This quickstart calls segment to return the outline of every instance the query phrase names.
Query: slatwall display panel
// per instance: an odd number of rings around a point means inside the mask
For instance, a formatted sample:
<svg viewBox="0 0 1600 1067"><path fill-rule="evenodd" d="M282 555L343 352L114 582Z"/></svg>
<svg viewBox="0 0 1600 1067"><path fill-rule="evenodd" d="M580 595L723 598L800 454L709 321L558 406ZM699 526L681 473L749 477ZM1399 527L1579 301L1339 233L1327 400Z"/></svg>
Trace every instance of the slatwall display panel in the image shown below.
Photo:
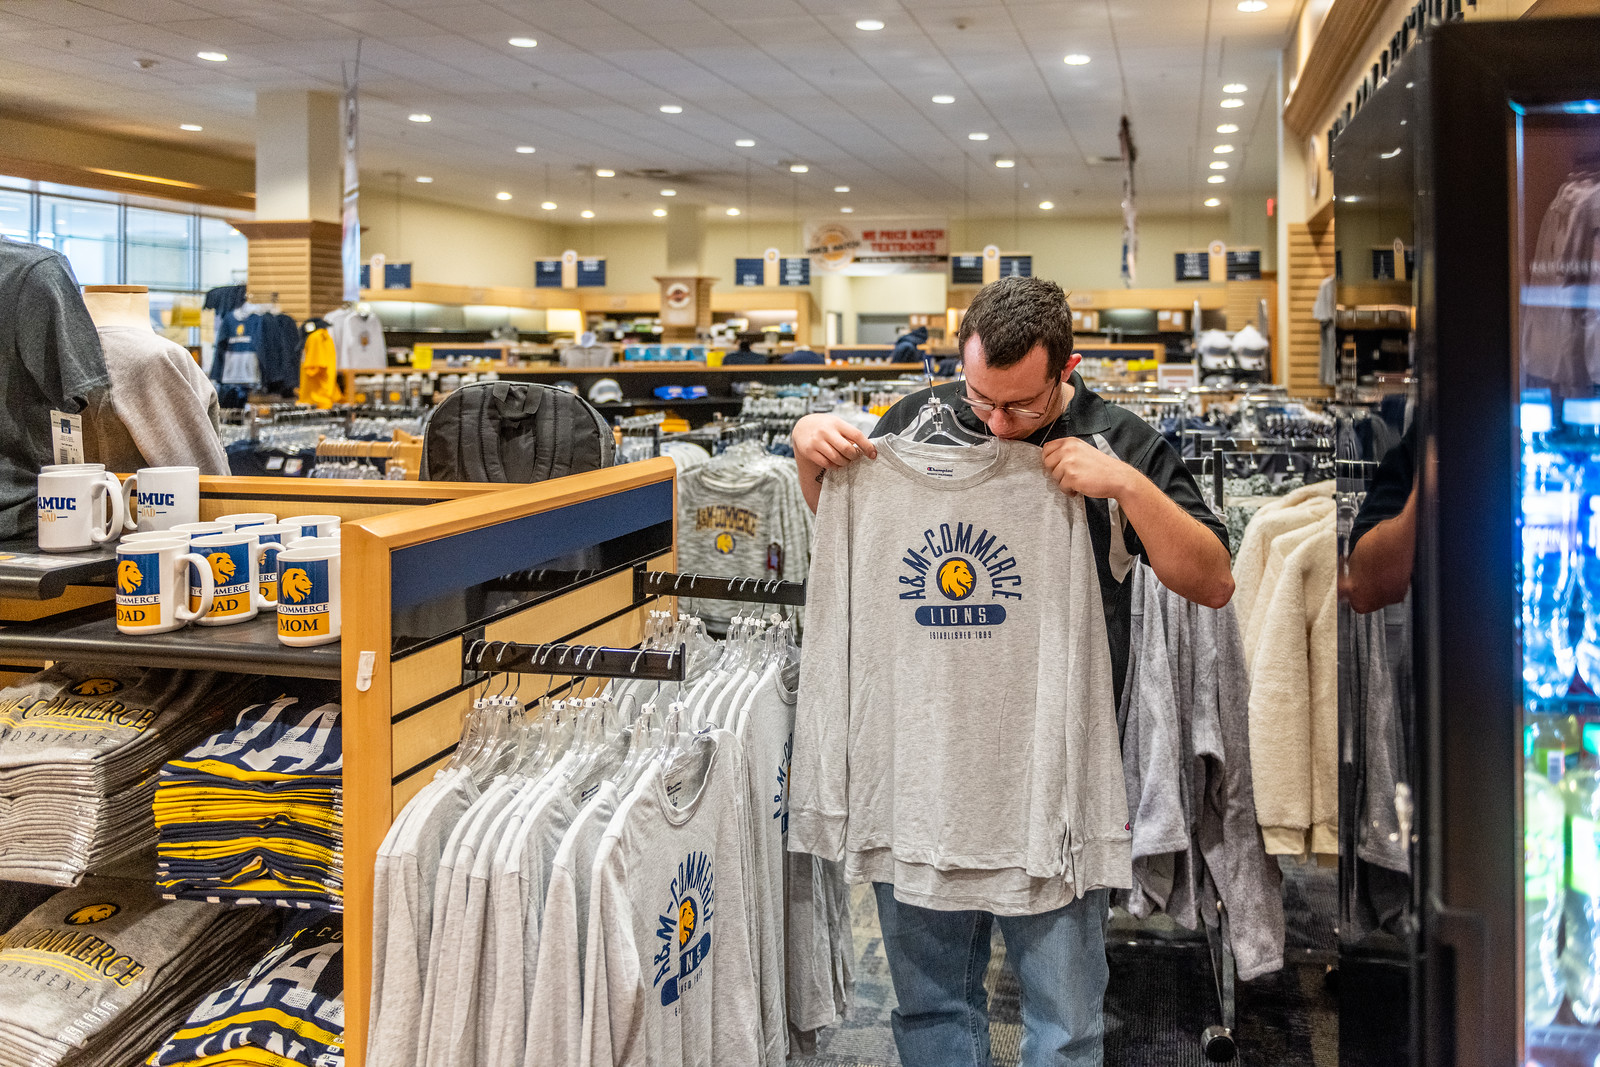
<svg viewBox="0 0 1600 1067"><path fill-rule="evenodd" d="M1315 230L1305 223L1289 223L1288 276L1287 385L1292 395L1329 396L1332 390L1320 383L1320 323L1311 315L1319 287L1324 278L1334 273L1335 255L1334 227L1331 222L1324 228Z"/></svg>
<svg viewBox="0 0 1600 1067"><path fill-rule="evenodd" d="M1259 280L1227 282L1226 287L1226 299L1225 312L1228 331L1234 332L1249 324L1258 326L1259 303L1262 298L1267 301L1268 313L1267 338L1275 354L1278 349L1277 295L1278 286L1275 278L1266 277Z"/></svg>

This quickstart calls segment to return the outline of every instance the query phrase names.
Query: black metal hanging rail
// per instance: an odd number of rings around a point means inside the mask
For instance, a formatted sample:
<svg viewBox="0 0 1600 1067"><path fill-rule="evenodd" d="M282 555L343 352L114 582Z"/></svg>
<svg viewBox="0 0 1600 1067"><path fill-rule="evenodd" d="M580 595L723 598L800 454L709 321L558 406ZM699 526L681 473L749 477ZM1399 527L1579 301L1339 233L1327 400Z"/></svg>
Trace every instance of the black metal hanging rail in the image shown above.
<svg viewBox="0 0 1600 1067"><path fill-rule="evenodd" d="M806 603L806 583L775 579L744 577L727 577L648 571L635 571L634 596L636 601L652 595L667 595L777 605L802 606Z"/></svg>
<svg viewBox="0 0 1600 1067"><path fill-rule="evenodd" d="M686 650L683 644L672 650L652 650L552 643L534 645L499 641L473 641L462 657L466 675L500 673L545 674L560 677L578 676L632 678L663 681L682 681L685 675Z"/></svg>

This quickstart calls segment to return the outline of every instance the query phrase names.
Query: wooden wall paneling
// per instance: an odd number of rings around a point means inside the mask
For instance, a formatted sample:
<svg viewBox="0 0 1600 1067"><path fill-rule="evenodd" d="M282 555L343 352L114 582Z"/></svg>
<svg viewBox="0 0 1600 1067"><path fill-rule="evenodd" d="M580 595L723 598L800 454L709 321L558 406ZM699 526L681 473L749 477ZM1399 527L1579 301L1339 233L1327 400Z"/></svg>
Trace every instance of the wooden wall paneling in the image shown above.
<svg viewBox="0 0 1600 1067"><path fill-rule="evenodd" d="M1335 263L1334 227L1331 223L1322 228L1314 228L1307 224L1289 223L1288 228L1289 242L1287 275L1289 320L1286 331L1287 347L1286 355L1287 385L1291 394L1317 396L1330 394L1331 390L1320 382L1320 324L1311 314L1322 279L1334 273Z"/></svg>
<svg viewBox="0 0 1600 1067"><path fill-rule="evenodd" d="M1276 277L1264 277L1260 280L1244 281L1234 281L1226 283L1227 302L1225 310L1228 331L1235 332L1247 324L1257 325L1260 300L1266 299L1268 309L1268 327L1265 335L1274 353L1278 352L1279 338L1277 303L1277 291L1278 283Z"/></svg>
<svg viewBox="0 0 1600 1067"><path fill-rule="evenodd" d="M390 554L388 546L359 522L342 527L342 602L350 606L342 612L342 723L345 752L343 779L344 902L346 928L355 934L345 939L345 1033L353 1064L363 1064L368 1022L373 957L372 940L374 868L376 853L392 821L392 744ZM361 665L362 652L373 653L370 679L365 678Z"/></svg>

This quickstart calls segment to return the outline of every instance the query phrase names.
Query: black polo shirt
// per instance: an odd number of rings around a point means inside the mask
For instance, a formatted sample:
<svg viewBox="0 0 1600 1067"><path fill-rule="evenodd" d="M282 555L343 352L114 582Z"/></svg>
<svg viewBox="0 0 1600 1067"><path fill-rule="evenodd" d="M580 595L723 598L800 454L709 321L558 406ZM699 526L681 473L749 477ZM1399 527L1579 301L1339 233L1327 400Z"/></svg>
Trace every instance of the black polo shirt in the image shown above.
<svg viewBox="0 0 1600 1067"><path fill-rule="evenodd" d="M1226 527L1211 510L1179 454L1162 436L1139 416L1106 401L1088 389L1076 371L1069 380L1074 394L1062 415L1024 440L1039 447L1052 440L1070 436L1083 438L1098 448L1103 441L1114 455L1142 473L1188 513L1214 531L1225 548L1229 545ZM1085 508L1095 556L1107 628L1117 703L1120 698L1128 661L1132 584L1113 561L1112 522L1109 500L1085 497ZM883 415L870 436L875 437L897 433L913 422L930 391L923 389L902 399ZM978 433L989 434L986 426L963 400L964 384L958 380L938 386L932 391L954 408L960 424ZM1144 548L1131 524L1124 524L1120 560L1146 559Z"/></svg>

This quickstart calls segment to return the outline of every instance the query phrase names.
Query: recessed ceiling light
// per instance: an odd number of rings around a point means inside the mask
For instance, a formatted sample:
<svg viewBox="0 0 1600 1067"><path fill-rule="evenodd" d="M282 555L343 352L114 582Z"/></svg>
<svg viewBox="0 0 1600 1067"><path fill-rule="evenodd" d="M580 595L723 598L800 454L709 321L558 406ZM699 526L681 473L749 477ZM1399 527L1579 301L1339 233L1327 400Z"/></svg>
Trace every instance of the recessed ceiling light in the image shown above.
<svg viewBox="0 0 1600 1067"><path fill-rule="evenodd" d="M859 19L854 23L857 29L865 31L878 31L884 29L885 25L880 19Z"/></svg>
<svg viewBox="0 0 1600 1067"><path fill-rule="evenodd" d="M735 141L735 146L745 148L754 147L756 143L755 140L747 138L742 138Z"/></svg>
<svg viewBox="0 0 1600 1067"><path fill-rule="evenodd" d="M1074 53L1064 56L1063 61L1065 64L1074 66L1085 65L1091 61L1089 56L1079 53Z"/></svg>
<svg viewBox="0 0 1600 1067"><path fill-rule="evenodd" d="M851 191L850 186L846 185L836 185L833 190L836 193L847 193Z"/></svg>
<svg viewBox="0 0 1600 1067"><path fill-rule="evenodd" d="M537 46L537 39L530 37L513 37L508 40L508 44L520 48L532 48Z"/></svg>
<svg viewBox="0 0 1600 1067"><path fill-rule="evenodd" d="M668 213L666 209L662 208L657 208L652 211L652 215L656 217L665 217Z"/></svg>
<svg viewBox="0 0 1600 1067"><path fill-rule="evenodd" d="M987 133L979 132L972 132L967 135L968 139L974 141L985 141L989 139L989 135Z"/></svg>
<svg viewBox="0 0 1600 1067"><path fill-rule="evenodd" d="M427 123L432 121L431 115L424 113L413 113L408 116L409 120L415 123Z"/></svg>
<svg viewBox="0 0 1600 1067"><path fill-rule="evenodd" d="M672 197L677 195L677 191L674 189L660 189L660 195L664 197Z"/></svg>
<svg viewBox="0 0 1600 1067"><path fill-rule="evenodd" d="M938 94L931 97L931 101L937 104L953 104L955 101L955 96L948 94Z"/></svg>
<svg viewBox="0 0 1600 1067"><path fill-rule="evenodd" d="M1218 174L1214 174L1207 178L1208 183L1213 184L1220 184L1226 181L1225 176Z"/></svg>
<svg viewBox="0 0 1600 1067"><path fill-rule="evenodd" d="M225 53L213 51L202 51L197 53L197 57L203 60L211 62L224 62L229 58Z"/></svg>
<svg viewBox="0 0 1600 1067"><path fill-rule="evenodd" d="M180 130L191 132L201 132L204 128L200 125L189 123L184 123L179 126Z"/></svg>
<svg viewBox="0 0 1600 1067"><path fill-rule="evenodd" d="M854 212L854 207L845 206L840 208L840 212L846 214Z"/></svg>
<svg viewBox="0 0 1600 1067"><path fill-rule="evenodd" d="M737 216L741 214L740 208L734 207L730 207L726 209L725 214L729 216Z"/></svg>
<svg viewBox="0 0 1600 1067"><path fill-rule="evenodd" d="M595 170L596 177L607 178L615 177L615 171L611 169L602 168Z"/></svg>
<svg viewBox="0 0 1600 1067"><path fill-rule="evenodd" d="M791 173L801 174L809 172L809 168L806 164L797 163L789 165L789 169Z"/></svg>
<svg viewBox="0 0 1600 1067"><path fill-rule="evenodd" d="M536 150L534 146L526 145L516 147L515 151L520 154L533 154Z"/></svg>
<svg viewBox="0 0 1600 1067"><path fill-rule="evenodd" d="M684 110L680 105L670 104L660 105L659 109L662 113L669 114L679 114Z"/></svg>
<svg viewBox="0 0 1600 1067"><path fill-rule="evenodd" d="M1227 154L1231 153L1235 150L1233 145L1229 144L1221 144L1214 147L1213 152L1216 154Z"/></svg>
<svg viewBox="0 0 1600 1067"><path fill-rule="evenodd" d="M1242 83L1235 82L1227 84L1223 88L1224 93L1237 94L1248 91L1248 87Z"/></svg>
<svg viewBox="0 0 1600 1067"><path fill-rule="evenodd" d="M1219 171L1228 169L1229 165L1226 161L1216 160L1209 164L1210 169Z"/></svg>
<svg viewBox="0 0 1600 1067"><path fill-rule="evenodd" d="M503 201L508 201L513 198L511 193L506 191L502 191L496 193L496 199Z"/></svg>
<svg viewBox="0 0 1600 1067"><path fill-rule="evenodd" d="M1243 99L1235 98L1227 98L1220 101L1220 106L1226 109L1230 109L1242 107L1244 103Z"/></svg>
<svg viewBox="0 0 1600 1067"><path fill-rule="evenodd" d="M595 212L591 210L586 209L580 212L581 218L590 219L595 218Z"/></svg>
<svg viewBox="0 0 1600 1067"><path fill-rule="evenodd" d="M1221 203L1220 198L1213 197L1205 200L1204 202L1204 206L1211 207L1218 207Z"/></svg>
<svg viewBox="0 0 1600 1067"><path fill-rule="evenodd" d="M554 210L558 207L557 203L550 201L541 202L541 209L548 211Z"/></svg>
<svg viewBox="0 0 1600 1067"><path fill-rule="evenodd" d="M1268 5L1264 0L1241 0L1236 7L1240 11L1250 13L1258 12L1266 9Z"/></svg>
<svg viewBox="0 0 1600 1067"><path fill-rule="evenodd" d="M417 183L428 184L435 180L429 176L418 176L414 179Z"/></svg>
<svg viewBox="0 0 1600 1067"><path fill-rule="evenodd" d="M1039 207L1042 210L1052 210L1055 206L1053 202L1048 200L1040 202Z"/></svg>
<svg viewBox="0 0 1600 1067"><path fill-rule="evenodd" d="M1230 134L1238 132L1239 128L1236 124L1229 123L1225 123L1217 126L1217 132L1223 134Z"/></svg>
<svg viewBox="0 0 1600 1067"><path fill-rule="evenodd" d="M994 161L996 167L1004 169L1015 168L1015 160L1008 158L1001 158Z"/></svg>

